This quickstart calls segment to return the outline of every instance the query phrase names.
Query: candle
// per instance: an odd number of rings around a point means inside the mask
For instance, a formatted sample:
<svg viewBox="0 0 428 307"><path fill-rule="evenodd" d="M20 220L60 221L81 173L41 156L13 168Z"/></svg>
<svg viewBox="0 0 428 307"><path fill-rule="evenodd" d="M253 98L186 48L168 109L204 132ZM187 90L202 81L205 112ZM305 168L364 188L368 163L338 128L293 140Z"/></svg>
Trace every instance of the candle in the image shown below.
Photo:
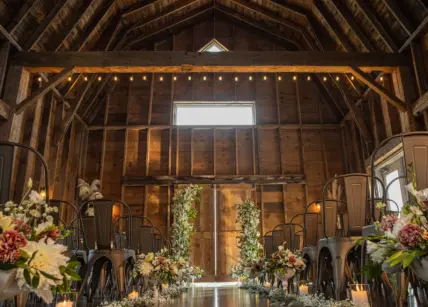
<svg viewBox="0 0 428 307"><path fill-rule="evenodd" d="M266 282L265 285L265 287L270 287L271 285L271 283L270 282Z"/></svg>
<svg viewBox="0 0 428 307"><path fill-rule="evenodd" d="M64 302L60 302L56 304L56 307L72 307L74 306L74 302L66 300L62 301Z"/></svg>
<svg viewBox="0 0 428 307"><path fill-rule="evenodd" d="M299 294L303 295L307 295L309 291L308 285L303 284L299 286Z"/></svg>
<svg viewBox="0 0 428 307"><path fill-rule="evenodd" d="M364 285L351 285L351 294L352 300L356 307L370 307L368 292L365 288Z"/></svg>
<svg viewBox="0 0 428 307"><path fill-rule="evenodd" d="M134 290L133 292L132 290L132 292L128 294L128 298L131 299L135 299L139 297L139 296L138 292Z"/></svg>

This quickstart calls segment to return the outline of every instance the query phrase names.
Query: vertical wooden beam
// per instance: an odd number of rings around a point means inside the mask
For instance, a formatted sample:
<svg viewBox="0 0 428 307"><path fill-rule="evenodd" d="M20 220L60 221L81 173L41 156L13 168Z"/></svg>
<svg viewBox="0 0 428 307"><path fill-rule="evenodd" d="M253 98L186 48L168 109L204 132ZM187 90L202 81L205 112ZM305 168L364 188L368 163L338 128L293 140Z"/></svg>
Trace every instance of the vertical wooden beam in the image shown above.
<svg viewBox="0 0 428 307"><path fill-rule="evenodd" d="M168 196L167 209L167 238L170 238L171 234L171 185L169 185L167 186L168 190L168 193L167 198Z"/></svg>
<svg viewBox="0 0 428 307"><path fill-rule="evenodd" d="M238 128L234 128L235 134L235 174L238 175L239 175L239 147L238 132Z"/></svg>
<svg viewBox="0 0 428 307"><path fill-rule="evenodd" d="M150 159L151 137L151 129L149 128L147 128L147 132L146 151L146 161L145 176L149 176L150 164Z"/></svg>
<svg viewBox="0 0 428 307"><path fill-rule="evenodd" d="M304 154L303 138L303 134L302 125L303 125L302 118L301 103L300 94L299 79L297 78L294 83L295 83L295 87L297 104L298 113L299 131L300 152L301 162L301 168L302 172L305 176L306 178ZM305 203L309 202L308 201L308 187L306 181L305 183Z"/></svg>
<svg viewBox="0 0 428 307"><path fill-rule="evenodd" d="M217 165L216 160L217 160L216 145L216 128L214 128L213 131L213 175L216 175L216 169Z"/></svg>
<svg viewBox="0 0 428 307"><path fill-rule="evenodd" d="M375 101L374 102L372 98L369 98L368 100L370 115L371 124L374 140L374 146L376 147L378 146L380 142L377 123L376 117L376 113L374 105Z"/></svg>
<svg viewBox="0 0 428 307"><path fill-rule="evenodd" d="M263 130L259 127L257 127L257 136L256 141L257 155L258 173L260 176L262 173L262 171L260 165L261 156L260 153L261 150L260 145L261 141L260 143L261 132L259 131Z"/></svg>
<svg viewBox="0 0 428 307"><path fill-rule="evenodd" d="M53 93L49 94L45 96L46 101L49 105L49 115L48 122L46 130L46 136L45 143L43 151L43 157L48 164L50 160L51 150L51 148L52 144L51 144L53 137L55 125L55 115L56 111L57 103L54 98ZM40 171L41 177L40 181L42 184L45 180L45 176L42 165L41 167L41 173ZM82 156L81 157L82 161L87 159Z"/></svg>
<svg viewBox="0 0 428 307"><path fill-rule="evenodd" d="M255 175L257 174L256 159L256 148L255 135L255 131L254 133L255 128L252 128L252 149L253 171L253 175Z"/></svg>
<svg viewBox="0 0 428 307"><path fill-rule="evenodd" d="M288 207L286 201L286 187L288 187L284 184L282 184L282 194L283 202L284 218L284 223L287 223L288 219Z"/></svg>
<svg viewBox="0 0 428 307"><path fill-rule="evenodd" d="M424 58L422 50L420 44L413 41L411 44L411 50L413 66L416 78L417 86L419 97L423 96L424 93L428 91L428 82L427 75L423 61Z"/></svg>
<svg viewBox="0 0 428 307"><path fill-rule="evenodd" d="M276 98L277 116L277 122L280 126L281 122L280 105L279 92L278 75L276 72L274 76L275 78L275 92Z"/></svg>
<svg viewBox="0 0 428 307"><path fill-rule="evenodd" d="M344 160L344 165L345 173L349 173L350 172L350 168L348 158L347 143L345 131L345 127L341 127L340 130L341 137L342 149ZM346 126L346 121L345 124Z"/></svg>
<svg viewBox="0 0 428 307"><path fill-rule="evenodd" d="M351 131L352 137L353 151L356 158L356 163L357 163L356 167L357 167L356 171L359 172L363 172L364 166L363 168L363 163L360 156L360 152L357 140L355 124L351 122Z"/></svg>
<svg viewBox="0 0 428 307"><path fill-rule="evenodd" d="M190 172L192 176L193 174L193 169L194 153L193 138L194 134L194 130L192 127L191 131L190 146L190 156L191 154L190 161Z"/></svg>
<svg viewBox="0 0 428 307"><path fill-rule="evenodd" d="M260 217L261 231L261 235L264 235L264 194L264 189L263 185L260 185Z"/></svg>
<svg viewBox="0 0 428 307"><path fill-rule="evenodd" d="M388 137L392 136L392 126L390 117L389 112L389 108L388 103L384 98L380 97L379 97L381 104L382 114L384 121L386 136Z"/></svg>
<svg viewBox="0 0 428 307"><path fill-rule="evenodd" d="M179 139L180 132L179 134L180 130L178 127L176 130L176 161L176 176L179 176L179 146L180 138Z"/></svg>
<svg viewBox="0 0 428 307"><path fill-rule="evenodd" d="M0 46L0 100L2 96L5 79L7 69L8 65L10 50L10 42L8 41L4 41Z"/></svg>

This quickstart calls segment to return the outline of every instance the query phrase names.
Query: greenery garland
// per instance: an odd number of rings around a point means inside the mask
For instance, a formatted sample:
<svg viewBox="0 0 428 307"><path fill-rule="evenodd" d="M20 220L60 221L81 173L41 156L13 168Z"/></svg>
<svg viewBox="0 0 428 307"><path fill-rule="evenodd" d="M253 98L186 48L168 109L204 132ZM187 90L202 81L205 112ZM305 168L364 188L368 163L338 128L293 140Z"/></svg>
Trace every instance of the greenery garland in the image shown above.
<svg viewBox="0 0 428 307"><path fill-rule="evenodd" d="M259 218L260 214L260 211L252 200L248 200L236 205L238 213L236 223L241 227L241 231L238 237L238 246L240 250L238 257L238 263L232 270L234 276L238 277L242 277L247 274L243 272L245 268L251 266L251 263L259 259L259 253L263 246L258 242L260 235L258 229L260 222Z"/></svg>
<svg viewBox="0 0 428 307"><path fill-rule="evenodd" d="M172 234L171 238L172 248L172 257L176 259L182 258L188 261L190 254L191 239L194 233L193 225L189 222L197 217L197 211L193 206L194 203L200 204L200 193L203 187L190 185L190 186L182 188L178 191L173 199L173 202L171 210L173 215Z"/></svg>

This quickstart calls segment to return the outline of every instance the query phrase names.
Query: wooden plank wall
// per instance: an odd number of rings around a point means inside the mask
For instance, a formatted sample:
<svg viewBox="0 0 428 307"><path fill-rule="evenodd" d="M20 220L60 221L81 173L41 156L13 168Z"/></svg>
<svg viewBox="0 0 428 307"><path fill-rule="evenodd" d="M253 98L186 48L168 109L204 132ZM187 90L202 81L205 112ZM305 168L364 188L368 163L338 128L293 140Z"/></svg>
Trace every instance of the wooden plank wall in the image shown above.
<svg viewBox="0 0 428 307"><path fill-rule="evenodd" d="M84 176L88 180L100 177L102 181L102 191L107 197L122 199L130 204L135 212L149 215L160 229L167 230L169 218L165 214L171 201L165 195L173 195L173 187L151 185L138 187L121 184L121 176L202 175L213 175L220 176L304 174L307 183L266 186L257 186L256 200L263 211L261 232L265 233L279 223L290 220L292 216L303 211L306 203L321 197L322 185L328 177L345 172L341 131L338 124L339 120L331 115L315 84L301 74L296 82L290 74L285 75L265 74L183 74L175 76L164 74L119 75L115 90L105 98L104 106L89 127ZM207 127L179 128L173 126L173 101L256 101L256 127ZM281 47L240 27L221 20L217 20L190 27L153 46L155 50L197 51L213 38L213 32L218 40L231 50L281 50Z"/></svg>

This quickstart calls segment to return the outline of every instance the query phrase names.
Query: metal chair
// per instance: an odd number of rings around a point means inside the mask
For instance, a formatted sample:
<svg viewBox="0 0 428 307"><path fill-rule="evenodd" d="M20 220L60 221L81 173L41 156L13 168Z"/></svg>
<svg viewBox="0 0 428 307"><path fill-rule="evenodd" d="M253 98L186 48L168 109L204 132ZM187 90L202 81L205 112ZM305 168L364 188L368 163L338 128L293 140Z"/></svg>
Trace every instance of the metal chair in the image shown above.
<svg viewBox="0 0 428 307"><path fill-rule="evenodd" d="M111 270L111 280L112 284L111 293L118 293L120 298L125 296L126 287L127 273L130 273L130 268L135 260L135 251L130 249L132 240L132 219L129 219L127 235L128 240L126 249L118 249L113 247L114 236L113 229L112 213L114 204L119 202L128 212L128 218L132 217L132 213L130 207L122 201L110 200L100 200L88 201L82 204L79 210L79 218L82 219L83 226L82 231L84 243L88 252L88 262L86 266L85 275L78 295L79 299L83 293L83 289L88 288L88 301L91 301L98 285L99 278L104 264L108 262L108 274ZM82 217L82 212L86 207L90 201L94 209L94 216L90 217ZM115 288L117 288L118 292L114 292Z"/></svg>
<svg viewBox="0 0 428 307"><path fill-rule="evenodd" d="M275 251L273 247L273 240L272 231L268 231L262 238L264 254L265 257L268 258L272 255Z"/></svg>
<svg viewBox="0 0 428 307"><path fill-rule="evenodd" d="M44 176L46 196L46 201L49 205L49 190L48 167L46 162L43 157L38 151L31 147L26 145L12 142L4 141L0 141L0 203L3 204L10 200L11 200L11 186L13 170L14 166L14 162L16 154L15 149L18 148L27 149L28 151L33 153L42 164L44 171Z"/></svg>
<svg viewBox="0 0 428 307"><path fill-rule="evenodd" d="M135 251L138 254L144 253L145 254L154 250L154 228L153 224L147 217L143 216L132 216L132 227L131 231L132 231L131 249ZM115 242L116 248L125 248L126 243L127 241L126 234L122 234L116 226L115 229ZM115 220L113 224L115 225L121 221L121 220L125 221L125 224L128 223L129 217L120 217ZM146 221L149 225L144 225ZM149 230L148 232L145 230Z"/></svg>
<svg viewBox="0 0 428 307"><path fill-rule="evenodd" d="M295 230L296 227L299 227L303 229L302 225L298 224L286 223L282 223L284 224L280 224L276 225L272 231L273 247L274 251L278 250L279 245L280 246L285 245L284 248L287 248L291 250L293 249L293 245Z"/></svg>
<svg viewBox="0 0 428 307"><path fill-rule="evenodd" d="M322 214L323 237L318 243L317 270L317 290L323 289L324 294L333 296L337 300L342 299L345 295L346 277L351 278L350 262L352 259L352 267L355 267L355 271L360 271L361 261L361 252L354 248L353 242L358 238L362 236L363 228L369 221L370 204L369 183L371 176L365 174L356 173L337 176L331 179L325 184L323 189ZM343 179L345 191L345 201L330 199L326 199L327 190L330 184L339 179ZM346 204L346 211L339 214L340 204ZM337 226L339 221L341 224L341 231ZM373 180L378 180L382 186L382 183L377 177ZM327 292L331 289L331 293Z"/></svg>

